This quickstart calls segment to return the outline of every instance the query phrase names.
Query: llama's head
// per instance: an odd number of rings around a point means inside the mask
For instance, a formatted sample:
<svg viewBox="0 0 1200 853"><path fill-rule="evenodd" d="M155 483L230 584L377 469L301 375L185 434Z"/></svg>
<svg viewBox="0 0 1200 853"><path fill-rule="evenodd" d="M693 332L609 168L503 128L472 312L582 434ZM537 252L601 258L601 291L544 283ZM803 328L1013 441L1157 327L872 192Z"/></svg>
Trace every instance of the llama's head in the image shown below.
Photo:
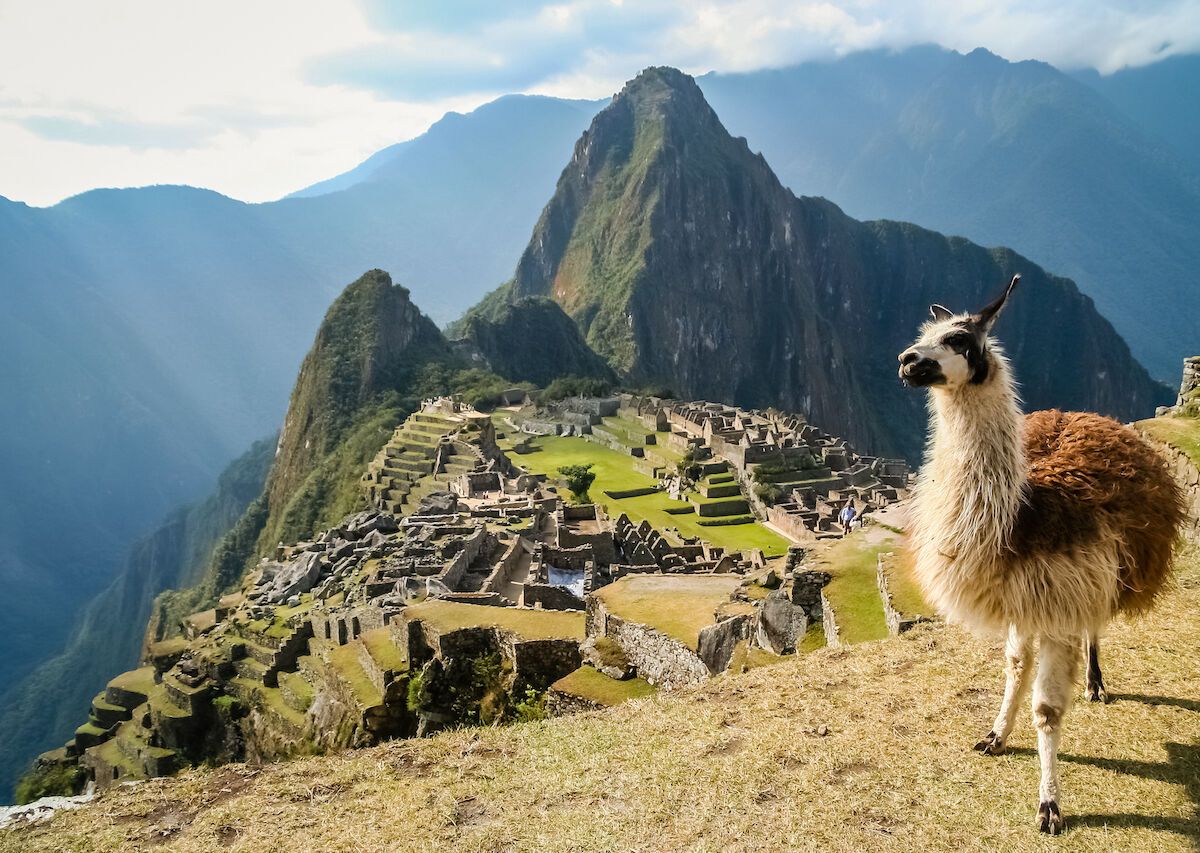
<svg viewBox="0 0 1200 853"><path fill-rule="evenodd" d="M1019 274L1014 276L1001 296L977 312L957 315L937 303L929 308L933 319L923 324L918 340L898 356L900 362L899 377L909 386L954 389L970 385L983 385L996 370L998 360L992 350L995 346L988 336L1020 278Z"/></svg>

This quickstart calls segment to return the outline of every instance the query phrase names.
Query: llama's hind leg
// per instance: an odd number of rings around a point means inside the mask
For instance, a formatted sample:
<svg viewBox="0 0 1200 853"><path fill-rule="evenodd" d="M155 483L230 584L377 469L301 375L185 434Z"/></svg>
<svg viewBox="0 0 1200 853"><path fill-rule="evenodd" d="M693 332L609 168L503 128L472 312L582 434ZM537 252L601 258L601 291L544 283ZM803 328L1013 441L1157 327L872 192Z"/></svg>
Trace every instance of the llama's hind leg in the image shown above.
<svg viewBox="0 0 1200 853"><path fill-rule="evenodd" d="M1109 699L1103 680L1098 657L1098 647L1099 643L1097 637L1087 637L1087 682L1086 693L1089 700L1095 702L1107 703Z"/></svg>
<svg viewBox="0 0 1200 853"><path fill-rule="evenodd" d="M1006 658L1006 678L1004 698L992 729L975 745L975 749L985 754L996 755L1002 753L1014 726L1019 707L1023 703L1031 682L1032 638L1019 634L1015 626L1010 626L1005 652Z"/></svg>
<svg viewBox="0 0 1200 853"><path fill-rule="evenodd" d="M1041 769L1040 793L1037 820L1040 831L1054 835L1060 834L1064 825L1060 807L1061 794L1057 764L1057 757L1064 719L1075 688L1082 643L1082 638L1061 639L1041 637L1038 654L1038 669L1033 689L1033 720L1038 733L1038 747Z"/></svg>

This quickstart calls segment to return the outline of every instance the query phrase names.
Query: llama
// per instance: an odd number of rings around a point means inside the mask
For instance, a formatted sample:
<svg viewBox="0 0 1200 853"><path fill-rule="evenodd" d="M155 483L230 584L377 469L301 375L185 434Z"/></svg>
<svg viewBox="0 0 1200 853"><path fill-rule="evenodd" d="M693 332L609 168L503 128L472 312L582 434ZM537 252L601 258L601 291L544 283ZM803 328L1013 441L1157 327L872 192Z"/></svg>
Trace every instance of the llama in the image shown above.
<svg viewBox="0 0 1200 853"><path fill-rule="evenodd" d="M993 727L975 748L986 754L1001 754L1012 731L1018 708L1029 690L1035 638L1037 642L1037 673L1032 678L1032 704L1041 772L1037 823L1041 831L1057 835L1063 829L1056 753L1084 647L1088 652L1087 695L1094 701L1107 701L1099 663L1098 634L1115 614L1145 612L1166 582L1183 513L1183 499L1164 462L1134 431L1100 415L1043 410L1023 417L1008 361L990 332L1019 282L1017 274L999 298L975 314L957 314L935 304L915 344L900 354L899 376L909 386L929 388L930 440L909 515L915 577L930 602L948 619L980 633L1007 636L1005 694Z"/></svg>

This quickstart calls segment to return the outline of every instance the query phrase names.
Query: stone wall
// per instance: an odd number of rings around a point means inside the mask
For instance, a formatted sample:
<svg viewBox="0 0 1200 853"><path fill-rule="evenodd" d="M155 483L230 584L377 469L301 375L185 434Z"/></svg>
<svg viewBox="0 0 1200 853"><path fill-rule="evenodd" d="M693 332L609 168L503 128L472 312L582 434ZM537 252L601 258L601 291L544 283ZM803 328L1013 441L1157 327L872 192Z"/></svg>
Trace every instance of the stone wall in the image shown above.
<svg viewBox="0 0 1200 853"><path fill-rule="evenodd" d="M514 697L521 698L527 688L544 691L553 683L578 669L582 663L578 641L562 639L522 640L509 633L501 632L499 648L503 656L511 661L513 666L513 682L510 689Z"/></svg>
<svg viewBox="0 0 1200 853"><path fill-rule="evenodd" d="M546 583L526 583L524 587L523 602L526 607L538 607L548 610L582 610L586 607L584 601L565 587Z"/></svg>
<svg viewBox="0 0 1200 853"><path fill-rule="evenodd" d="M1183 535L1191 542L1200 543L1200 473L1186 454L1174 447L1158 441L1143 432L1143 437L1147 439L1164 458L1172 475L1183 491L1185 510L1187 514L1184 521Z"/></svg>
<svg viewBox="0 0 1200 853"><path fill-rule="evenodd" d="M482 585L481 591L488 592L502 593L511 580L513 572L517 569L524 553L527 553L527 546L519 536L514 538L495 568ZM528 546L528 550L532 551L532 546Z"/></svg>
<svg viewBox="0 0 1200 853"><path fill-rule="evenodd" d="M709 668L697 653L679 641L645 625L629 622L608 612L599 597L593 596L587 600L587 636L608 636L622 648L629 663L636 667L639 675L650 683L665 689L674 689L700 683L710 678Z"/></svg>
<svg viewBox="0 0 1200 853"><path fill-rule="evenodd" d="M888 584L888 567L896 562L897 556L894 552L886 552L878 555L877 562L877 585L881 597L885 619L889 633L894 636L909 630L919 623L929 621L926 617L903 613L894 606L892 597Z"/></svg>
<svg viewBox="0 0 1200 853"><path fill-rule="evenodd" d="M488 531L484 525L472 529L471 535L463 538L463 548L443 570L438 577L449 589L453 590L457 588L470 565L478 555L488 535Z"/></svg>
<svg viewBox="0 0 1200 853"><path fill-rule="evenodd" d="M828 647L837 647L841 645L839 628L838 627L835 614L827 598L822 591L820 594L820 600L822 616L822 625Z"/></svg>

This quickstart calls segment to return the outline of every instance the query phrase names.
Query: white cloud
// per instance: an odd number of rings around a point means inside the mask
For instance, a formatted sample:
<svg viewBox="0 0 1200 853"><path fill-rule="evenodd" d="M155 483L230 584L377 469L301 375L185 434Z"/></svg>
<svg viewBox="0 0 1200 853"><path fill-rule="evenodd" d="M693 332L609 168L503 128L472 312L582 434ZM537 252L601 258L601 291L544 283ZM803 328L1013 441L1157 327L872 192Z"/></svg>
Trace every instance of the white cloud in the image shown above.
<svg viewBox="0 0 1200 853"><path fill-rule="evenodd" d="M1094 66L1105 72L1175 53L1200 51L1200 5L1192 0L1064 0L845 0L567 0L502 4L477 0L440 0L435 4L390 3L385 0L214 0L201 4L146 0L73 3L63 0L0 0L0 194L42 205L87 188L172 182L206 186L246 200L267 200L350 167L379 148L421 132L447 109L467 110L507 90L597 98L612 93L646 64L673 64L693 73L774 67L866 49L933 42L966 52L980 45L1010 59L1039 58L1067 68Z"/></svg>

